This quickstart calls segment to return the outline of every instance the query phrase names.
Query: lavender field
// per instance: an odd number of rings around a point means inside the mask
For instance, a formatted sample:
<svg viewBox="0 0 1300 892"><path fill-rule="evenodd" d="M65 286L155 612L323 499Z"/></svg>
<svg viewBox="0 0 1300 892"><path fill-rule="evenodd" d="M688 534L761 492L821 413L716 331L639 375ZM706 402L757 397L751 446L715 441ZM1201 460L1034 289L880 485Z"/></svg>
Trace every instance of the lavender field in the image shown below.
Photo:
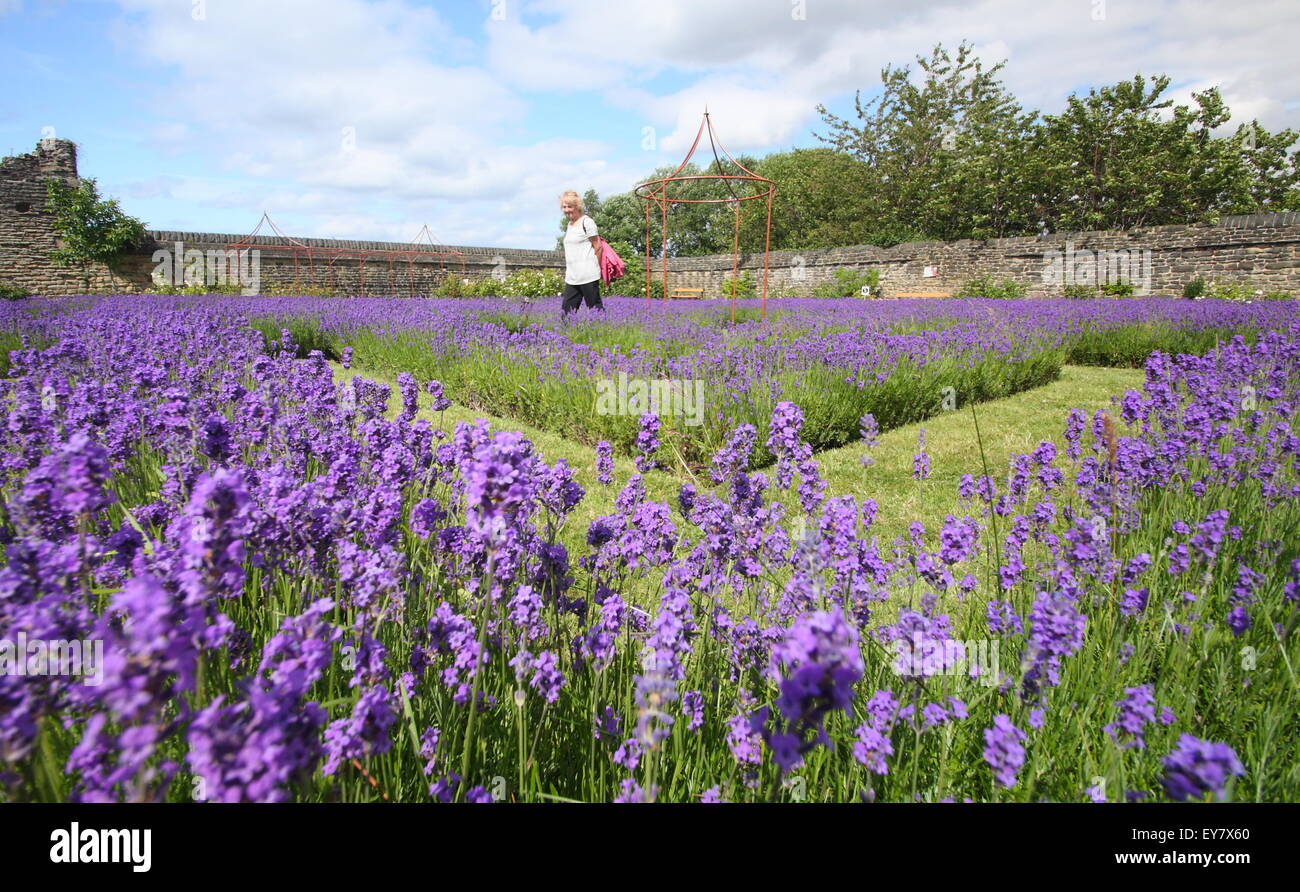
<svg viewBox="0 0 1300 892"><path fill-rule="evenodd" d="M0 500L0 801L953 802L1295 801L1300 795L1296 630L1300 605L1300 437L1291 424L1300 389L1300 314L1294 301L771 301L766 325L752 310L610 298L608 312L560 321L558 301L208 298L31 299L0 304ZM833 450L868 448L880 433L949 412L966 413L975 447L948 515L915 517L907 536L881 537L875 520L886 498L864 465L860 485L836 495L822 471ZM1112 411L1073 411L1055 420L1063 438L990 467L976 432L981 405L1048 385L1067 364L1144 369L1144 388L1118 394ZM600 410L601 381L698 381L700 416ZM468 409L555 433L564 454L545 454L514 428L447 419ZM923 443L914 458L918 487L930 473ZM18 641L64 643L49 647L33 660Z"/></svg>

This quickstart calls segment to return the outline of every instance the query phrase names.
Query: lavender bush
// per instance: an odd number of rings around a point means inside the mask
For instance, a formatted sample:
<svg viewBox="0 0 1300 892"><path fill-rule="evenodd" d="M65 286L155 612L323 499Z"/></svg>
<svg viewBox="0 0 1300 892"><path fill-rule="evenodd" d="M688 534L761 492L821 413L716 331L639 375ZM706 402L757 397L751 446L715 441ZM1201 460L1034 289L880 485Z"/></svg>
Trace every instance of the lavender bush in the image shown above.
<svg viewBox="0 0 1300 892"><path fill-rule="evenodd" d="M980 334L934 309L867 325L792 307L769 331L731 331L704 316L622 306L622 335L548 321L511 331L493 323L459 321L445 330L445 368L508 357L560 381L626 368L707 374L756 397L718 420L708 465L674 504L652 502L635 473L587 532L585 550L570 554L557 532L586 496L565 461L548 462L520 433L457 424L452 431L418 416L446 408L421 366L403 370L401 415L388 419L389 387L353 373L336 381L322 348L327 342L354 347L353 364L377 366L405 337L397 320L362 302L35 301L0 308L0 329L18 333L0 386L0 641L102 641L103 665L73 667L63 674L17 673L0 648L0 800L357 801L1121 800L1135 798L1295 800L1300 739L1292 708L1300 600L1300 437L1290 427L1300 388L1300 324L1270 305L1208 353L1154 351L1146 360L1146 385L1119 400L1119 414L1064 419L1069 449L1061 456L1051 444L1012 459L1009 475L976 468L958 492L963 514L916 521L909 537L882 544L871 531L876 505L858 497L827 498L815 453L827 418L843 415L853 431L889 424L879 404L816 407L818 382L847 377L888 391L900 368L970 373L1070 349L1066 342L1090 323L1015 319L1012 310ZM583 339L616 341L640 326L663 333L661 350L584 346ZM765 363L791 362L814 390L773 387ZM1169 322L1178 338L1237 324L1227 316ZM484 370L445 383L448 394L493 393ZM405 329L427 342L444 308L431 306ZM317 348L300 343L290 320L314 319ZM285 323L273 336L250 325L255 312ZM644 431L640 454L648 460L665 432ZM754 454L770 448L772 472L755 471ZM797 492L797 511L771 496L779 489ZM888 325L938 326L904 334Z"/></svg>

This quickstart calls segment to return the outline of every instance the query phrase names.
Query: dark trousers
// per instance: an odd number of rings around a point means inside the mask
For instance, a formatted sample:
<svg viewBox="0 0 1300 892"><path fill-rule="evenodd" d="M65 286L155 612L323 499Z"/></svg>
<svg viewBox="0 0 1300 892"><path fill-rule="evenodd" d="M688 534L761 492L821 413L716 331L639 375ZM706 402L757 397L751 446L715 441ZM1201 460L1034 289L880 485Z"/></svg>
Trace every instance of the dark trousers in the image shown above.
<svg viewBox="0 0 1300 892"><path fill-rule="evenodd" d="M578 285L567 284L562 294L562 314L566 315L577 310L582 302L590 309L604 309L599 293L600 279L591 282Z"/></svg>

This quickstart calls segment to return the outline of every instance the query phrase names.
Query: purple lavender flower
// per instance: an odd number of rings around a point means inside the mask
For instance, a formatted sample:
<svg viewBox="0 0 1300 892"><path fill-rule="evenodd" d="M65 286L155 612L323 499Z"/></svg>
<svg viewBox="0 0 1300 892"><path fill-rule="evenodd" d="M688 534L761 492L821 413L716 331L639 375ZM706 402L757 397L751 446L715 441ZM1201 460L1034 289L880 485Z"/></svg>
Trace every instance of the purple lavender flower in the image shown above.
<svg viewBox="0 0 1300 892"><path fill-rule="evenodd" d="M1036 600L1030 617L1031 629L1026 645L1025 660L1029 667L1023 677L1024 696L1028 696L1037 692L1043 685L1052 686L1059 684L1059 672L1062 659L1076 652L1082 645L1087 619L1067 596L1060 593L1040 592Z"/></svg>
<svg viewBox="0 0 1300 892"><path fill-rule="evenodd" d="M751 717L742 712L727 720L728 732L726 740L729 749L738 763L745 766L756 766L761 762L762 737L753 727ZM761 720L767 719L765 711Z"/></svg>
<svg viewBox="0 0 1300 892"><path fill-rule="evenodd" d="M952 515L947 515L940 536L941 549L939 558L948 566L970 558L975 555L979 534L979 525L971 518L967 517L959 521Z"/></svg>
<svg viewBox="0 0 1300 892"><path fill-rule="evenodd" d="M1023 622L1020 616L1014 612L1014 608L1010 602L997 600L990 600L986 606L986 618L988 627L991 633L1002 636L1023 635Z"/></svg>
<svg viewBox="0 0 1300 892"><path fill-rule="evenodd" d="M437 758L437 750L441 734L440 730L435 727L430 727L423 732L420 738L420 755L425 761L424 775L428 776L432 774L435 769Z"/></svg>
<svg viewBox="0 0 1300 892"><path fill-rule="evenodd" d="M1148 588L1144 587L1140 589L1127 588L1124 593L1119 610L1124 616L1131 617L1137 616L1145 610L1148 602L1149 594Z"/></svg>
<svg viewBox="0 0 1300 892"><path fill-rule="evenodd" d="M73 531L79 519L88 519L110 503L114 498L106 487L110 472L110 462L107 450L95 443L86 434L77 432L55 452L44 457L28 475L15 506L26 530L53 539Z"/></svg>
<svg viewBox="0 0 1300 892"><path fill-rule="evenodd" d="M1017 775L1025 760L1025 751L1022 744L1027 738L1026 733L1014 726L1007 714L1000 714L994 717L994 726L984 731L985 743L984 758L992 769L998 783L1006 788L1014 788L1018 779Z"/></svg>
<svg viewBox="0 0 1300 892"><path fill-rule="evenodd" d="M926 450L925 429L923 428L918 431L918 451L914 456L913 478L919 480L927 480L930 472L930 459Z"/></svg>
<svg viewBox="0 0 1300 892"><path fill-rule="evenodd" d="M499 544L533 497L536 485L532 475L534 462L532 444L517 432L502 432L494 435L490 441L477 449L465 470L468 524L490 541Z"/></svg>
<svg viewBox="0 0 1300 892"><path fill-rule="evenodd" d="M725 446L714 456L710 472L712 481L716 484L723 484L740 473L748 470L752 451L756 441L757 433L756 428L749 424L742 424L733 431Z"/></svg>
<svg viewBox="0 0 1300 892"><path fill-rule="evenodd" d="M769 437L766 444L768 448L779 460L776 474L777 484L781 489L788 489L791 484L795 465L803 456L803 444L799 436L804 422L803 413L799 406L789 401L784 401L777 404L772 415Z"/></svg>
<svg viewBox="0 0 1300 892"><path fill-rule="evenodd" d="M1300 605L1300 558L1296 558L1290 565L1290 577L1284 585L1284 599L1288 602L1294 605Z"/></svg>
<svg viewBox="0 0 1300 892"><path fill-rule="evenodd" d="M532 665L534 672L530 685L541 694L547 703L553 703L558 699L559 693L565 682L565 676L558 670L556 656L549 651L542 651Z"/></svg>
<svg viewBox="0 0 1300 892"><path fill-rule="evenodd" d="M1227 532L1229 512L1223 508L1212 512L1206 516L1191 539L1190 544L1206 562L1212 564L1216 559Z"/></svg>
<svg viewBox="0 0 1300 892"><path fill-rule="evenodd" d="M418 411L419 388L414 376L407 372L399 372L398 377L398 384L403 406L399 420L408 422L414 419Z"/></svg>
<svg viewBox="0 0 1300 892"><path fill-rule="evenodd" d="M924 728L936 727L945 723L950 719L950 714L943 706L937 703L930 703L922 708L921 714L924 721Z"/></svg>
<svg viewBox="0 0 1300 892"><path fill-rule="evenodd" d="M470 788L466 793L466 802L471 803L483 804L495 802L494 796L484 787L480 785Z"/></svg>
<svg viewBox="0 0 1300 892"><path fill-rule="evenodd" d="M426 384L426 389L432 399L432 409L436 412L442 412L449 408L452 404L450 400L445 396L443 386L441 382L432 378Z"/></svg>
<svg viewBox="0 0 1300 892"><path fill-rule="evenodd" d="M596 465L599 483L607 486L613 483L613 458L611 445L608 441L602 440L596 444Z"/></svg>
<svg viewBox="0 0 1300 892"><path fill-rule="evenodd" d="M945 614L932 618L903 607L897 623L882 630L883 637L894 642L898 657L894 664L895 671L906 679L921 679L943 674L963 661L966 656L964 645L951 637L950 620Z"/></svg>
<svg viewBox="0 0 1300 892"><path fill-rule="evenodd" d="M1244 607L1239 605L1231 609L1225 621L1233 633L1234 637L1238 637L1253 626L1253 621Z"/></svg>
<svg viewBox="0 0 1300 892"><path fill-rule="evenodd" d="M607 740L620 739L622 732L622 719L615 712L611 706L606 706L594 729L594 737L598 740Z"/></svg>
<svg viewBox="0 0 1300 892"><path fill-rule="evenodd" d="M855 730L856 739L853 748L853 754L855 759L876 774L883 775L888 773L888 757L894 754L891 739L885 731L870 723L864 723Z"/></svg>
<svg viewBox="0 0 1300 892"><path fill-rule="evenodd" d="M635 701L637 708L637 739L646 747L652 749L671 733L670 729L675 720L667 711L668 704L677 698L675 684L663 675L661 670L653 670L641 675L634 676L635 692Z"/></svg>
<svg viewBox="0 0 1300 892"><path fill-rule="evenodd" d="M1124 748L1133 748L1144 749L1146 745L1144 731L1146 725L1156 720L1154 693L1153 686L1148 683L1137 687L1125 688L1125 697L1115 703L1119 708L1119 714L1116 721L1105 726L1103 730L1118 742L1125 738Z"/></svg>
<svg viewBox="0 0 1300 892"><path fill-rule="evenodd" d="M412 533L422 540L427 540L436 530L439 524L447 517L447 513L436 499L427 498L419 500L412 509L409 526Z"/></svg>
<svg viewBox="0 0 1300 892"><path fill-rule="evenodd" d="M688 691L683 695L682 702L683 712L689 719L687 729L693 731L698 730L704 723L704 699L702 693L698 691Z"/></svg>
<svg viewBox="0 0 1300 892"><path fill-rule="evenodd" d="M835 607L829 612L818 611L802 615L787 632L785 637L773 650L774 669L783 669L777 706L786 730L777 729L768 735L767 741L783 773L787 773L799 764L804 754L817 744L831 745L823 727L824 715L833 710L849 710L852 700L852 686L863 676L864 666L856 629L846 621L840 607ZM804 742L809 731L814 735L812 742Z"/></svg>
<svg viewBox="0 0 1300 892"><path fill-rule="evenodd" d="M652 802L657 792L653 786L647 793L634 779L629 778L622 781L620 785L621 793L613 799L615 803L639 803Z"/></svg>
<svg viewBox="0 0 1300 892"><path fill-rule="evenodd" d="M1069 414L1064 435L1067 445L1067 453L1073 462L1078 462L1081 455L1081 438L1086 426L1086 413L1079 409L1072 409Z"/></svg>
<svg viewBox="0 0 1300 892"><path fill-rule="evenodd" d="M869 451L876 446L879 433L879 426L873 414L865 413L860 420L860 435L865 449ZM868 453L859 458L862 465L868 467L875 463Z"/></svg>
<svg viewBox="0 0 1300 892"><path fill-rule="evenodd" d="M697 493L695 487L689 483L684 483L679 490L678 500L679 508L683 516L689 519L695 507Z"/></svg>
<svg viewBox="0 0 1300 892"><path fill-rule="evenodd" d="M1223 743L1212 743L1201 740L1189 734L1182 734L1174 751L1162 761L1167 772L1161 782L1167 794L1176 801L1203 798L1207 793L1221 799L1230 778L1244 776L1245 770L1232 747Z"/></svg>
<svg viewBox="0 0 1300 892"><path fill-rule="evenodd" d="M613 762L630 772L636 770L644 753L642 745L634 738L629 738L623 742L612 756Z"/></svg>
<svg viewBox="0 0 1300 892"><path fill-rule="evenodd" d="M657 466L654 456L660 446L658 435L660 428L660 421L657 415L650 413L640 415L639 422L639 430L636 442L638 453L636 460L636 466L641 473L646 473Z"/></svg>
<svg viewBox="0 0 1300 892"><path fill-rule="evenodd" d="M326 729L325 746L328 758L321 772L327 776L334 774L344 759L359 759L388 752L392 744L387 730L396 722L397 716L391 706L391 693L382 685L374 687L362 694L355 704L351 716L334 722Z"/></svg>

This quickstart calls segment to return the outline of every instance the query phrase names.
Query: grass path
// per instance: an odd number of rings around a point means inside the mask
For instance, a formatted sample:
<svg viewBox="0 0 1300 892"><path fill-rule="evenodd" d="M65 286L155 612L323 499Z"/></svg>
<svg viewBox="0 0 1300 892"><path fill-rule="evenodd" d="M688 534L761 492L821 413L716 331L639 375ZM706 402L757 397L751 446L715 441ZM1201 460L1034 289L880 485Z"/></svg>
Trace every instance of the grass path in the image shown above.
<svg viewBox="0 0 1300 892"><path fill-rule="evenodd" d="M864 469L859 460L869 452L861 441L817 454L829 497L848 495L874 499L879 507L875 529L883 544L906 532L911 521L920 520L932 534L946 514L958 511L957 486L963 473L983 474L974 423L969 406L882 434L870 454L876 463ZM1061 455L1058 466L1065 469L1063 430L1068 412L1076 407L1090 412L1111 408L1111 397L1141 387L1145 374L1140 370L1076 366L1065 366L1057 382L1002 399L979 404L976 409L990 476L1005 477L1011 455L1031 451L1043 440L1054 440ZM630 458L615 456L615 484L605 488L596 481L593 449L540 428L455 405L440 415L425 409L418 415L451 432L458 422L484 418L493 430L518 430L524 434L548 463L564 457L587 493L559 537L574 555L585 550L585 534L592 520L613 510L614 497L635 470ZM676 506L679 486L693 478L656 470L643 478L649 498ZM357 374L392 386L389 417L397 417L401 403L395 378L361 369L345 370L337 363L330 363L339 383ZM931 465L929 480L913 480L913 457L921 428L925 429ZM797 511L794 493L777 493L776 497ZM709 484L708 478L694 482L701 489ZM1116 416L1121 434L1125 427Z"/></svg>

